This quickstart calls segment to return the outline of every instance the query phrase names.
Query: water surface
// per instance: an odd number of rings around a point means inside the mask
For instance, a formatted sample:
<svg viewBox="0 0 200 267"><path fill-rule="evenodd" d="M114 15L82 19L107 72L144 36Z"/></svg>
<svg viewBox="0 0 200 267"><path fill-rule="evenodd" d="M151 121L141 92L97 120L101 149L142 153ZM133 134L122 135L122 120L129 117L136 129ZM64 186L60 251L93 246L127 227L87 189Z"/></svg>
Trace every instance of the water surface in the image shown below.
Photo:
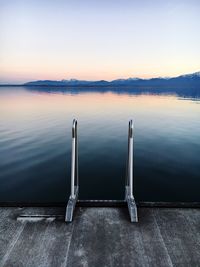
<svg viewBox="0 0 200 267"><path fill-rule="evenodd" d="M134 178L134 194L137 201L200 201L200 96L200 89L179 89L175 90L150 88L146 89L129 88L53 88L37 87L33 88L23 87L0 87L0 202L35 202L39 203L58 202L66 202L69 195L70 187L71 130L72 118L78 119L80 199L124 199L125 172L127 151L127 139L128 121L131 117L135 122Z"/></svg>

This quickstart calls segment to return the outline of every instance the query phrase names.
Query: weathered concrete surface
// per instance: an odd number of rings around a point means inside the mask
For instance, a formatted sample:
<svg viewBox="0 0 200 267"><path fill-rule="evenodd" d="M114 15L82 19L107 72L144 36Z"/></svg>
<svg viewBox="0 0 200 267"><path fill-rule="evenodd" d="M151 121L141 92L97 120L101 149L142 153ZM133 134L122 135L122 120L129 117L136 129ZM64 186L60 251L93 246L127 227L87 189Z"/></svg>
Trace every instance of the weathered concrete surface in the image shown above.
<svg viewBox="0 0 200 267"><path fill-rule="evenodd" d="M74 221L70 224L64 223L65 208L0 208L0 266L17 267L63 266L76 267L82 266L87 267L98 267L111 266L115 267L152 266L160 267L165 266L200 266L200 209L154 208L139 208L139 222L134 224L129 221L128 209L124 208L82 208L78 207L75 212ZM33 217L37 215L44 215L47 217ZM22 217L25 215L30 215L30 217Z"/></svg>

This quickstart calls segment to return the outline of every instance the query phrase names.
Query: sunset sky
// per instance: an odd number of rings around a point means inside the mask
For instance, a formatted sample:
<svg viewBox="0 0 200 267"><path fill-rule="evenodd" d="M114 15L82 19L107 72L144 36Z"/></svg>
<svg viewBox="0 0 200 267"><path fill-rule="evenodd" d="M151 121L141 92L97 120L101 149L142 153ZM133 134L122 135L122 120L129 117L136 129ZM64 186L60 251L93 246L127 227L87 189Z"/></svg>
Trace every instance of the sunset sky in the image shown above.
<svg viewBox="0 0 200 267"><path fill-rule="evenodd" d="M160 76L173 76L200 71L200 0L194 0L118 0L56 0L0 0L0 83L20 83L32 80L45 79L53 79L57 80L75 78L89 80L96 80L101 79L112 80L117 78L140 77L146 78Z"/></svg>

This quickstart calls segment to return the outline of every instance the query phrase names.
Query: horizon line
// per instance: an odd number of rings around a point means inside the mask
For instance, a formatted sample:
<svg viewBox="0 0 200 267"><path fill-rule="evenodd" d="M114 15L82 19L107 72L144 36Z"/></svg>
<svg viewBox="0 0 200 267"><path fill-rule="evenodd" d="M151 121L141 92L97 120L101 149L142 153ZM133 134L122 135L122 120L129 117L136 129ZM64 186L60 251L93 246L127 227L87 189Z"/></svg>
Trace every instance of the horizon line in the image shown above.
<svg viewBox="0 0 200 267"><path fill-rule="evenodd" d="M167 79L176 78L182 76L195 74L199 74L200 76L200 71L195 71L195 72L183 74L181 74L177 76L158 76L147 78L143 78L138 76L136 77L122 78L118 78L108 81L110 80L101 79L95 80L91 80L85 79L87 80L81 79L72 78L66 79L57 80L51 79L40 79L30 80L26 82L18 83L19 82L15 83L5 82L4 83L0 81L0 85L25 85L27 83L31 82L48 81L53 81L57 82L64 81L76 81L91 82L95 82L104 81L109 83L114 81L121 80L126 80L133 79L138 80L136 79L143 80L160 79Z"/></svg>

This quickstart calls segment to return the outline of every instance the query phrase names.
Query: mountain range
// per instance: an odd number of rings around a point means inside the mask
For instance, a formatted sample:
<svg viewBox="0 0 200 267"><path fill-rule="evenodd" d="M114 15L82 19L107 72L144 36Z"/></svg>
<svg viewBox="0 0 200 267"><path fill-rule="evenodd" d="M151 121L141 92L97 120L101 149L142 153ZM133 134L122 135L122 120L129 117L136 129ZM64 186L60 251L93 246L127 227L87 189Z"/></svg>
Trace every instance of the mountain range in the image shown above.
<svg viewBox="0 0 200 267"><path fill-rule="evenodd" d="M135 86L140 87L157 86L155 87L164 86L171 86L169 87L178 86L200 86L200 72L195 72L195 73L177 76L178 77L172 77L162 78L162 77L146 79L139 78L117 79L112 81L100 80L96 81L78 80L77 79L63 80L58 81L56 80L44 80L32 81L22 84L24 86L49 86L58 87L91 86Z"/></svg>

